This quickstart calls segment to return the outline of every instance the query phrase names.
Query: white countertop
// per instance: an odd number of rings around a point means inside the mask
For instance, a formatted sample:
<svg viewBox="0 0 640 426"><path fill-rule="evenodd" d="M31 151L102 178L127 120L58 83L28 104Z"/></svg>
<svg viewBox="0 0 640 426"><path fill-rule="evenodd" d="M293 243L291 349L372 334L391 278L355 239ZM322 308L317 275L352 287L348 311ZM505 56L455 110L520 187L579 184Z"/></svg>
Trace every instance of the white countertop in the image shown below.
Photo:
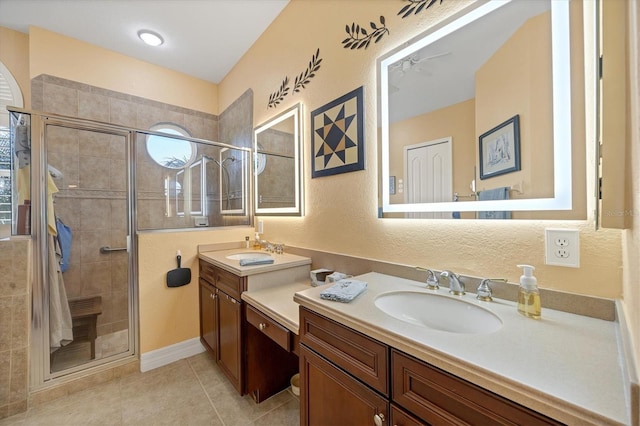
<svg viewBox="0 0 640 426"><path fill-rule="evenodd" d="M294 333L298 335L299 323L299 304L293 301L293 296L296 292L305 290L311 288L309 281L280 285L275 287L253 291L246 291L241 295L242 299L257 309L261 311Z"/></svg>
<svg viewBox="0 0 640 426"><path fill-rule="evenodd" d="M238 276L247 276L299 266L311 264L311 259L309 258L286 253L281 254L269 253L263 250L257 251L244 248L242 249L236 249L208 251L199 253L199 258L213 264ZM270 254L274 259L274 263L270 264L266 264L245 266L240 266L239 260L227 259L227 256L238 253L251 253Z"/></svg>
<svg viewBox="0 0 640 426"><path fill-rule="evenodd" d="M570 424L629 424L628 412L617 323L543 308L541 321L518 315L516 303L497 299L492 302L477 301L474 294L468 293L463 298L489 309L501 318L503 325L498 331L488 334L461 334L445 332L407 323L389 316L375 307L374 300L379 294L391 291L405 290L429 293L422 283L376 273L368 273L354 278L368 282L367 290L348 304L320 299L319 294L326 286L314 287L295 293L294 300L301 305L491 391L555 419ZM449 295L445 288L438 290L440 294Z"/></svg>

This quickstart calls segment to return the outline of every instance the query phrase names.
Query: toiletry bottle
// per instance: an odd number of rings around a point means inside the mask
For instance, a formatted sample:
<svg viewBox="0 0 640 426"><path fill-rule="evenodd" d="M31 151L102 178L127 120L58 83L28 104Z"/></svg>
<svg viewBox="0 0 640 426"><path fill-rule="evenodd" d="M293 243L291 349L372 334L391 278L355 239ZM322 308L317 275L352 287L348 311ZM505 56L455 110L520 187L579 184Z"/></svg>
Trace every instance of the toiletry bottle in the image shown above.
<svg viewBox="0 0 640 426"><path fill-rule="evenodd" d="M261 250L262 247L260 241L260 237L259 233L256 232L255 235L255 239L253 245L253 249L256 250Z"/></svg>
<svg viewBox="0 0 640 426"><path fill-rule="evenodd" d="M537 285L537 280L533 274L534 267L529 265L516 265L519 267L523 268L524 272L520 279L520 285L518 297L518 312L523 315L531 318L538 319L541 317L541 304L539 292Z"/></svg>
<svg viewBox="0 0 640 426"><path fill-rule="evenodd" d="M249 236L245 236L245 248L248 249L250 248L250 238Z"/></svg>

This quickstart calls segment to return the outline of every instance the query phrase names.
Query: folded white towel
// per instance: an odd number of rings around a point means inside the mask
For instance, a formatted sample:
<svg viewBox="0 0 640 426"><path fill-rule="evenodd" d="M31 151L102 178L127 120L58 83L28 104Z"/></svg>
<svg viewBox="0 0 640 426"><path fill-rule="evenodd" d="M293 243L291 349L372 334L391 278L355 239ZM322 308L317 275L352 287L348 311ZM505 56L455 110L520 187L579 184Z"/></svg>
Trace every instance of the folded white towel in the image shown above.
<svg viewBox="0 0 640 426"><path fill-rule="evenodd" d="M343 279L320 293L320 297L323 299L347 303L354 299L365 290L367 286L367 282L350 279Z"/></svg>
<svg viewBox="0 0 640 426"><path fill-rule="evenodd" d="M260 265L265 264L271 264L275 263L273 258L246 258L244 259L240 259L239 262L240 266Z"/></svg>

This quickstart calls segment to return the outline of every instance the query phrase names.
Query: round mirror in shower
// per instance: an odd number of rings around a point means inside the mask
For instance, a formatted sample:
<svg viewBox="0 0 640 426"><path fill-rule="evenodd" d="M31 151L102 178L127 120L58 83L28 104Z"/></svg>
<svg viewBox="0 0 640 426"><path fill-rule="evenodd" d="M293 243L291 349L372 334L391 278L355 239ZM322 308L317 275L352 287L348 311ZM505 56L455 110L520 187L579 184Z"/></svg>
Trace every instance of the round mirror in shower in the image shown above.
<svg viewBox="0 0 640 426"><path fill-rule="evenodd" d="M255 175L259 175L265 170L266 164L266 154L258 152L257 151L254 155L255 163L255 167L254 171ZM263 148L261 144L257 143L257 145L258 151L262 151Z"/></svg>
<svg viewBox="0 0 640 426"><path fill-rule="evenodd" d="M158 135L147 135L146 148L149 155L156 163L164 167L172 169L181 169L191 164L195 159L197 151L195 144L189 141L170 137L166 137ZM150 130L178 136L190 137L189 133L184 129L176 125L164 123L152 126Z"/></svg>

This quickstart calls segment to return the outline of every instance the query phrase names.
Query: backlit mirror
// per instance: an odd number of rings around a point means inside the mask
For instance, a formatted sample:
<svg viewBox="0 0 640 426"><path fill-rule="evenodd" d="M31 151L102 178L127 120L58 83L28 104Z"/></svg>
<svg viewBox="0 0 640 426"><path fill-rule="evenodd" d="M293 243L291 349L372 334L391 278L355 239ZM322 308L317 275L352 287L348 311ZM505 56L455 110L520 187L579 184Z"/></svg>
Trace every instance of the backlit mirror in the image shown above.
<svg viewBox="0 0 640 426"><path fill-rule="evenodd" d="M301 176L301 134L302 104L297 104L256 128L254 132L254 146L255 210L256 215L294 215L299 216L303 215Z"/></svg>
<svg viewBox="0 0 640 426"><path fill-rule="evenodd" d="M381 204L383 217L465 218L530 218L520 212L547 210L559 211L572 209L572 135L569 1L565 0L541 0L537 1L492 1L467 9L443 24L379 59L381 150Z"/></svg>

